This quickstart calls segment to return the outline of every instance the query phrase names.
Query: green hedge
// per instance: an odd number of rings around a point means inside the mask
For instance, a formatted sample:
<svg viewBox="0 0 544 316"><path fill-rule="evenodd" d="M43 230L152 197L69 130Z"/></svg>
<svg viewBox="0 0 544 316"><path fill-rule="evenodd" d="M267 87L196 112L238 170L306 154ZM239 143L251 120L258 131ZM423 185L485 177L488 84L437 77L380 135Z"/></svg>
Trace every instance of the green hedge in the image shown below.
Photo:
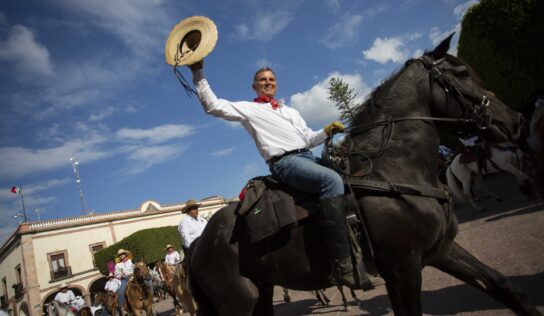
<svg viewBox="0 0 544 316"><path fill-rule="evenodd" d="M544 0L482 0L480 3L470 8L463 19L461 32L458 47L458 56L470 64L476 71L487 89L491 90L506 104L512 108L519 111L531 105L538 91L544 91L544 45L542 45L542 37L544 33Z"/></svg>
<svg viewBox="0 0 544 316"><path fill-rule="evenodd" d="M165 253L164 247L168 244L172 244L179 252L182 244L181 237L176 226L165 226L167 227L152 228L139 231L108 247L96 252L94 256L96 264L102 274L107 275L108 271L107 266L107 262L116 258L118 249L122 248L131 251L133 255L133 262L138 261L143 258L146 263L149 264L165 258Z"/></svg>

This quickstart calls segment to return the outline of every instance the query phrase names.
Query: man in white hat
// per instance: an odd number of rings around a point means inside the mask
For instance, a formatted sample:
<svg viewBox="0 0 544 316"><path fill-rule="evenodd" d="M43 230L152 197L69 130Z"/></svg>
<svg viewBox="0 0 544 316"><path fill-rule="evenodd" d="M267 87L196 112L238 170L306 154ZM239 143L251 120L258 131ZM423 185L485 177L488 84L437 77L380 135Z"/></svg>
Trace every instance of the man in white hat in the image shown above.
<svg viewBox="0 0 544 316"><path fill-rule="evenodd" d="M199 216L199 208L201 204L196 202L197 201L193 199L189 199L185 204L184 208L182 209L182 213L186 214L179 223L178 230L181 236L182 240L182 247L184 251L186 257L187 257L189 248L192 242L201 235L208 221L201 216Z"/></svg>
<svg viewBox="0 0 544 316"><path fill-rule="evenodd" d="M60 287L60 291L55 296L54 300L64 304L68 305L74 301L75 300L75 296L72 290L69 289L67 283L63 283Z"/></svg>
<svg viewBox="0 0 544 316"><path fill-rule="evenodd" d="M304 192L319 194L318 216L326 247L331 255L331 279L335 284L355 287L351 257L351 252L345 214L344 184L340 174L320 164L320 159L312 154L310 149L325 142L327 138L345 129L340 122L334 121L316 132L310 129L297 110L285 105L283 101L275 99L277 83L275 73L268 67L257 70L254 76L252 86L257 95L253 102L247 101L234 102L217 98L204 76L202 60L189 66L193 75L193 82L202 105L206 113L230 121L239 121L253 138L259 152L269 166L271 174L281 182Z"/></svg>
<svg viewBox="0 0 544 316"><path fill-rule="evenodd" d="M176 251L174 246L170 244L168 244L165 248L166 252L167 252L165 256L165 263L171 267L173 269L176 264L181 260L179 252Z"/></svg>
<svg viewBox="0 0 544 316"><path fill-rule="evenodd" d="M132 276L134 272L134 265L132 261L128 256L128 251L124 249L119 249L117 253L118 253L119 262L115 266L115 270L114 274L116 278L120 280L120 284L118 292L118 307L122 312L125 296L125 292L130 276Z"/></svg>

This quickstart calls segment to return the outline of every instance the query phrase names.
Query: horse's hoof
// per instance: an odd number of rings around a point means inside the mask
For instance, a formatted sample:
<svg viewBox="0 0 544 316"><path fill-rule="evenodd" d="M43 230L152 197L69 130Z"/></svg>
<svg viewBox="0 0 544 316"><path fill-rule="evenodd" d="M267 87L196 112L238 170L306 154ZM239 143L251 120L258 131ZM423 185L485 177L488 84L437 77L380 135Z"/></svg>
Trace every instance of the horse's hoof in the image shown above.
<svg viewBox="0 0 544 316"><path fill-rule="evenodd" d="M351 307L350 306L346 306L344 309L345 312L350 312L351 311Z"/></svg>
<svg viewBox="0 0 544 316"><path fill-rule="evenodd" d="M290 296L284 296L284 301L287 303L291 302L291 300Z"/></svg>

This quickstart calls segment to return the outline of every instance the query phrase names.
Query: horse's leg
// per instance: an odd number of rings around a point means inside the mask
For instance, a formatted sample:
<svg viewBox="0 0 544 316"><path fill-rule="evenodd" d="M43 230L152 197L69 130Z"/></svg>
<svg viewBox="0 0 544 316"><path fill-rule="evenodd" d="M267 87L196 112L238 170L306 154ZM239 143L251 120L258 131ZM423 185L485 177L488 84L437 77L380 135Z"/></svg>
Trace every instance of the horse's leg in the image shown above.
<svg viewBox="0 0 544 316"><path fill-rule="evenodd" d="M347 312L351 310L351 308L348 303L343 291L343 286L339 285L337 285L337 288L341 295L342 300L344 308L344 312L345 311Z"/></svg>
<svg viewBox="0 0 544 316"><path fill-rule="evenodd" d="M529 315L542 315L533 305L531 305L527 300L524 294L505 277L497 271L487 266L481 262L456 243L452 241L447 251L435 261L431 263L431 265L485 292L493 298L507 306L518 314Z"/></svg>
<svg viewBox="0 0 544 316"><path fill-rule="evenodd" d="M478 187L478 190L482 192L486 198L490 198L490 197L496 200L497 201L502 201L502 198L501 198L496 194L485 187L483 181L483 177L481 174L477 173L474 177L475 188L476 187Z"/></svg>
<svg viewBox="0 0 544 316"><path fill-rule="evenodd" d="M358 302L362 302L357 296L355 292L355 290L350 288L350 292L353 299Z"/></svg>
<svg viewBox="0 0 544 316"><path fill-rule="evenodd" d="M282 287L284 301L288 303L291 301L291 297L290 297L288 289L284 287Z"/></svg>
<svg viewBox="0 0 544 316"><path fill-rule="evenodd" d="M420 257L414 254L412 257L389 259L389 267L381 267L380 271L386 282L386 286L395 316L414 315L422 315L421 304L421 286L422 282Z"/></svg>
<svg viewBox="0 0 544 316"><path fill-rule="evenodd" d="M267 284L269 285L263 285L259 286L259 297L254 307L253 316L274 316L273 303L273 299L274 285Z"/></svg>

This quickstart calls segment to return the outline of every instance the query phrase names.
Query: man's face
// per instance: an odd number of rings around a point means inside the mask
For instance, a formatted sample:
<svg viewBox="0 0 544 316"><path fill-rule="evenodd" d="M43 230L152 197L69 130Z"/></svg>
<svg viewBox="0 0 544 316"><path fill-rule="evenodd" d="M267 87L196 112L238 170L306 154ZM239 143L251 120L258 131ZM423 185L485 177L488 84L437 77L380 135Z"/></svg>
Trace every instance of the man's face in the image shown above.
<svg viewBox="0 0 544 316"><path fill-rule="evenodd" d="M123 253L119 255L119 257L122 261L123 260L126 258L126 254Z"/></svg>
<svg viewBox="0 0 544 316"><path fill-rule="evenodd" d="M62 293L66 293L68 289L69 288L62 288L61 291Z"/></svg>
<svg viewBox="0 0 544 316"><path fill-rule="evenodd" d="M257 74L255 80L253 84L253 88L258 96L266 96L274 99L276 92L276 82L275 75L270 70L266 70Z"/></svg>
<svg viewBox="0 0 544 316"><path fill-rule="evenodd" d="M187 213L194 218L197 218L198 214L198 208L194 208L196 209L192 209Z"/></svg>

